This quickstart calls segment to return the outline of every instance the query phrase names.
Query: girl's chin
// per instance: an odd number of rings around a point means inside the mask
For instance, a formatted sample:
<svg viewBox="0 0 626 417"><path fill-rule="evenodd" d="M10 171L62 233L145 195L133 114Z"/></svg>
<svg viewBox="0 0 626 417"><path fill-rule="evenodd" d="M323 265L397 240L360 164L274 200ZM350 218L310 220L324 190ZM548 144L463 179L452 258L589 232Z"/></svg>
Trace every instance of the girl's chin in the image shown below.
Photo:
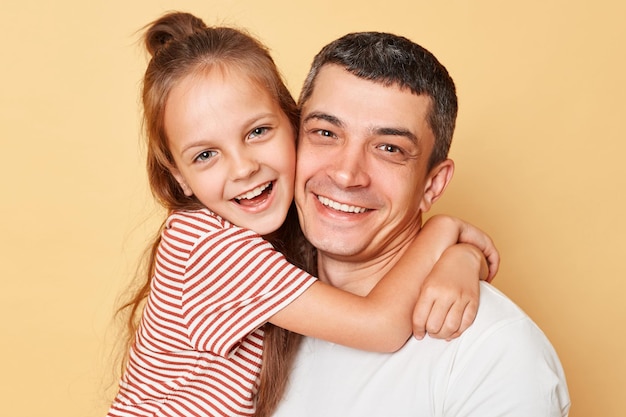
<svg viewBox="0 0 626 417"><path fill-rule="evenodd" d="M266 221L257 221L243 222L237 226L246 228L255 232L263 236L269 235L273 233L279 229L284 221L284 217L277 219L269 219Z"/></svg>

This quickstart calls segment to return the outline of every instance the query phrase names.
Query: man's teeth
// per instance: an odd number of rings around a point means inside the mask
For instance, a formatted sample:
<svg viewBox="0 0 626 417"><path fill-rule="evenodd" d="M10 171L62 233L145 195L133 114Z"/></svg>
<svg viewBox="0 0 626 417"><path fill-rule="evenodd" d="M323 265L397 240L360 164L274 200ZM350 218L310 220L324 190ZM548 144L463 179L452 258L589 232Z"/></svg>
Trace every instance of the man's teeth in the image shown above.
<svg viewBox="0 0 626 417"><path fill-rule="evenodd" d="M262 194L271 184L271 182L267 182L267 183L257 187L254 189L243 194L234 198L236 199L234 200L252 199Z"/></svg>
<svg viewBox="0 0 626 417"><path fill-rule="evenodd" d="M368 209L345 204L339 203L322 196L318 196L318 200L325 206L332 208L339 211L350 213L363 213Z"/></svg>

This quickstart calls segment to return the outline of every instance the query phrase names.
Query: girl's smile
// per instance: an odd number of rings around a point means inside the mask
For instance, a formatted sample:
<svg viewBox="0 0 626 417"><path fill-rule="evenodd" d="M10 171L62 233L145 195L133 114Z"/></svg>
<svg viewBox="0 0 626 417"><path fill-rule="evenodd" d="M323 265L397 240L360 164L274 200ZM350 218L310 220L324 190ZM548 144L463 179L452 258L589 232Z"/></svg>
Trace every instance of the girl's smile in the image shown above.
<svg viewBox="0 0 626 417"><path fill-rule="evenodd" d="M254 189L239 196L234 199L238 204L249 207L258 205L267 200L268 197L271 193L273 186L273 182L268 182Z"/></svg>

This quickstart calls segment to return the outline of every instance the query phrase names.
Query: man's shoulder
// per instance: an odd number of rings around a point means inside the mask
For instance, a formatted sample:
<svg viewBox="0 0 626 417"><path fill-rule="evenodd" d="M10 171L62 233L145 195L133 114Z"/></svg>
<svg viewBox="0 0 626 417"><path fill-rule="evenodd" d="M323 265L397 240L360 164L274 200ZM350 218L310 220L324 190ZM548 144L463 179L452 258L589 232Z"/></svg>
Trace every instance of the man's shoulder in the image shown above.
<svg viewBox="0 0 626 417"><path fill-rule="evenodd" d="M472 325L460 336L450 341L432 338L428 336L421 340L410 338L402 348L393 354L383 354L356 350L313 338L305 338L300 354L300 359L310 360L316 371L326 365L328 369L347 367L352 368L363 368L363 362L373 367L380 366L391 367L395 362L399 369L413 366L422 370L421 375L429 374L426 369L442 368L451 369L451 363L455 364L455 368L463 361L477 361L488 362L496 359L492 352L505 351L520 355L529 354L536 357L536 353L552 349L546 336L525 312L507 296L490 284L482 282L478 313ZM515 345L520 349L510 349Z"/></svg>
<svg viewBox="0 0 626 417"><path fill-rule="evenodd" d="M472 362L487 367L499 361L523 361L541 357L556 357L556 353L546 335L528 315L513 300L489 283L481 282L478 313L472 325L458 337L449 341L427 337L421 340L411 338L404 347L394 354L404 360L418 356L422 362L421 367L434 363L452 370L460 370L465 362Z"/></svg>
<svg viewBox="0 0 626 417"><path fill-rule="evenodd" d="M493 348L501 343L506 344L521 344L543 348L550 343L544 333L528 315L513 300L489 283L481 282L479 307L478 312L473 324L458 338L458 343L465 345L469 344L475 346L485 343L490 344Z"/></svg>
<svg viewBox="0 0 626 417"><path fill-rule="evenodd" d="M295 415L356 416L393 415L403 416L466 415L549 415L545 409L566 409L569 400L563 372L555 352L546 337L525 312L499 290L489 284L482 283L479 312L473 324L458 338L448 341L427 337L421 340L411 338L402 349L392 354L385 354L361 351L306 337L300 350L292 376L289 392L281 405L279 416ZM516 414L508 413L515 408L522 410ZM503 412L498 412L498 407L510 407ZM477 412L468 412L467 408L476 407ZM552 392L556 399L551 402ZM394 390L388 389L392 383Z"/></svg>
<svg viewBox="0 0 626 417"><path fill-rule="evenodd" d="M498 323L502 324L508 321L523 320L530 320L530 318L514 301L491 284L481 281L480 284L480 292L479 307L476 319L479 322L483 322L486 324L493 324Z"/></svg>

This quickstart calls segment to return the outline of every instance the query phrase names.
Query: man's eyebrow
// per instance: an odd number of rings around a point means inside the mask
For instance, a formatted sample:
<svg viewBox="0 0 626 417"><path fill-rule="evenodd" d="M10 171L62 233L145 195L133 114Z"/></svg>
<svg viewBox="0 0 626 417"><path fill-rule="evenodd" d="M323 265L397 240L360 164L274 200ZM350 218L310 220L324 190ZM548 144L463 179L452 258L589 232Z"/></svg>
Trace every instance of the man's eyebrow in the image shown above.
<svg viewBox="0 0 626 417"><path fill-rule="evenodd" d="M404 137L416 144L420 143L418 137L412 132L409 129L392 127L374 127L370 130L374 135L381 136L399 136ZM302 119L302 125L312 120L322 120L338 127L344 127L344 123L337 117L327 113L321 112L313 112L306 115L306 117Z"/></svg>
<svg viewBox="0 0 626 417"><path fill-rule="evenodd" d="M326 113L320 112L312 112L307 115L302 121L303 125L304 124L312 120L322 120L327 122L335 126L339 127L343 127L343 123L340 119L335 116Z"/></svg>
<svg viewBox="0 0 626 417"><path fill-rule="evenodd" d="M414 143L417 144L419 141L418 137L414 133L407 129L400 128L386 127L379 127L373 129L373 133L377 135L384 136L401 136L405 137Z"/></svg>

